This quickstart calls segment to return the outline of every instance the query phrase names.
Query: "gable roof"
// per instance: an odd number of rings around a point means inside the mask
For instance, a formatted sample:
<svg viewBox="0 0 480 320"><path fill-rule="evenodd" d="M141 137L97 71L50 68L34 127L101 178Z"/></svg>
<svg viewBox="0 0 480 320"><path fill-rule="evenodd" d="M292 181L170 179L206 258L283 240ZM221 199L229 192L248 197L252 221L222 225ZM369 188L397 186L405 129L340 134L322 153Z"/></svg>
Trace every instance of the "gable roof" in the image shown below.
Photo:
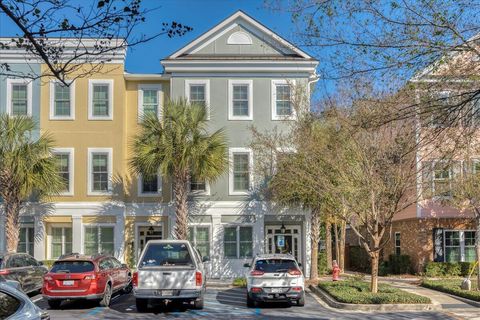
<svg viewBox="0 0 480 320"><path fill-rule="evenodd" d="M263 40L269 41L271 45L277 49L285 55L302 59L314 60L312 57L289 42L244 12L239 10L185 46L175 52L165 59L170 60L182 57L188 56L192 54L214 41L222 35L238 25L239 25L253 33L264 35Z"/></svg>

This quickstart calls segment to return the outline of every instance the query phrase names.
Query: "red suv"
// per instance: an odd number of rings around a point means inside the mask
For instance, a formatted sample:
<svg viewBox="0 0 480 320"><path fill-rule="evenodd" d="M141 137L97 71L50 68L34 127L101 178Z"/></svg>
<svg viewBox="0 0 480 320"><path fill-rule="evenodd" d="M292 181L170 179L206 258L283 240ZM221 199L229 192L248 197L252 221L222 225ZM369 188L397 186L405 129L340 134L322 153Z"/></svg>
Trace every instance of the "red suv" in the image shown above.
<svg viewBox="0 0 480 320"><path fill-rule="evenodd" d="M51 269L44 277L42 292L43 296L47 299L49 305L52 309L59 308L63 300L75 300L80 299L97 300L103 306L109 306L113 294L120 291L128 293L132 290L131 271L125 264L121 264L116 258L110 256L102 255L87 256L78 254L67 255L60 257L53 265Z"/></svg>

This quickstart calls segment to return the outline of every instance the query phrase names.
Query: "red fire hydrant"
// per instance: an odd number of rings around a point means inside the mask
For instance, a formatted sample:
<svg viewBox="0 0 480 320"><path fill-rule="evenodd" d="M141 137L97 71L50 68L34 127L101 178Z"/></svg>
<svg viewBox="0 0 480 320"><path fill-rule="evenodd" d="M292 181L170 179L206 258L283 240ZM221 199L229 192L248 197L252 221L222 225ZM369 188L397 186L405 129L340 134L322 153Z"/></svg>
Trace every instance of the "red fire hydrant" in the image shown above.
<svg viewBox="0 0 480 320"><path fill-rule="evenodd" d="M340 269L336 260L333 260L332 265L333 263L332 274L332 280L334 281L338 281L339 279L341 269Z"/></svg>

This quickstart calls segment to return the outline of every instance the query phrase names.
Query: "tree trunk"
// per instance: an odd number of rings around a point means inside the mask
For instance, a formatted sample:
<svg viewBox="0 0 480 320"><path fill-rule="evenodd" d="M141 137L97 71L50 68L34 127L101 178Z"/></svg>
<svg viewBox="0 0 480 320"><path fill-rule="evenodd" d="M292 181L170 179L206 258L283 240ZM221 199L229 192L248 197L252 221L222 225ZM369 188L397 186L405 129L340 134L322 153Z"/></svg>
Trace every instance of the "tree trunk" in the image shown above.
<svg viewBox="0 0 480 320"><path fill-rule="evenodd" d="M188 234L188 215L187 198L188 192L187 188L188 178L188 173L179 173L175 175L174 182L174 191L175 203L176 223L174 231L174 235L176 239L181 240L187 240Z"/></svg>
<svg viewBox="0 0 480 320"><path fill-rule="evenodd" d="M345 270L345 254L346 234L346 223L343 219L341 222L340 242L339 264L341 271L342 272L346 271Z"/></svg>
<svg viewBox="0 0 480 320"><path fill-rule="evenodd" d="M377 293L378 291L378 277L379 257L379 251L374 251L370 253L371 259L371 284L370 288L372 293Z"/></svg>
<svg viewBox="0 0 480 320"><path fill-rule="evenodd" d="M339 262L339 256L340 250L339 245L338 228L337 220L335 220L334 226L334 230L335 248L335 260L337 261L337 265Z"/></svg>
<svg viewBox="0 0 480 320"><path fill-rule="evenodd" d="M19 226L20 202L15 199L10 199L6 198L8 199L4 199L5 221L6 243L6 248L7 252L16 252L17 250L19 239Z"/></svg>
<svg viewBox="0 0 480 320"><path fill-rule="evenodd" d="M480 291L480 214L477 213L476 216L476 236L475 244L477 263L477 291Z"/></svg>
<svg viewBox="0 0 480 320"><path fill-rule="evenodd" d="M332 246L331 227L332 227L330 221L327 220L325 223L326 232L325 243L326 252L327 266L327 270L331 270L332 268Z"/></svg>
<svg viewBox="0 0 480 320"><path fill-rule="evenodd" d="M320 210L316 209L313 209L311 215L311 261L310 276L310 280L314 281L318 281L318 246L320 235Z"/></svg>

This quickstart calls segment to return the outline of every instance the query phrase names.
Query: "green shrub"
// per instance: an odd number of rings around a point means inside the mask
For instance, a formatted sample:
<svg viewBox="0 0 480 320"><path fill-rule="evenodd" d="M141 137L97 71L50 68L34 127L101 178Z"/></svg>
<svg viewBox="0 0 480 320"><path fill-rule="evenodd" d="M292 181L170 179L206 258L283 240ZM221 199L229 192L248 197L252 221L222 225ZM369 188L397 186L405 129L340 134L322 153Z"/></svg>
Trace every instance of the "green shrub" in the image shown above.
<svg viewBox="0 0 480 320"><path fill-rule="evenodd" d="M409 255L393 255L393 254L389 256L389 261L390 273L395 274L407 274L411 272L411 260Z"/></svg>
<svg viewBox="0 0 480 320"><path fill-rule="evenodd" d="M233 281L232 285L236 287L245 287L247 286L246 282L246 278L242 277L238 277L240 278L235 278Z"/></svg>
<svg viewBox="0 0 480 320"><path fill-rule="evenodd" d="M370 292L370 284L366 282L350 281L339 281L337 282L320 282L319 287L327 292L335 299L340 302L346 303L359 304L415 304L419 303L426 304L432 303L429 298L410 293L383 283L379 283L378 293L374 294Z"/></svg>
<svg viewBox="0 0 480 320"><path fill-rule="evenodd" d="M349 269L353 271L366 272L366 273L370 272L370 258L363 247L357 246L352 246L354 247L349 247Z"/></svg>
<svg viewBox="0 0 480 320"><path fill-rule="evenodd" d="M425 267L425 275L428 277L450 277L463 276L463 277L467 276L474 265L474 262L457 262L453 263L445 262L428 262ZM473 273L473 275L476 275L476 269Z"/></svg>
<svg viewBox="0 0 480 320"><path fill-rule="evenodd" d="M463 279L453 279L431 280L426 279L422 281L422 286L432 289L444 292L462 297L476 301L480 301L480 291L476 291L477 286L477 282L474 280L472 280L472 291L461 290L461 285Z"/></svg>
<svg viewBox="0 0 480 320"><path fill-rule="evenodd" d="M379 265L379 270L378 272L379 276L385 276L391 273L391 267L389 262L387 261L381 261Z"/></svg>

